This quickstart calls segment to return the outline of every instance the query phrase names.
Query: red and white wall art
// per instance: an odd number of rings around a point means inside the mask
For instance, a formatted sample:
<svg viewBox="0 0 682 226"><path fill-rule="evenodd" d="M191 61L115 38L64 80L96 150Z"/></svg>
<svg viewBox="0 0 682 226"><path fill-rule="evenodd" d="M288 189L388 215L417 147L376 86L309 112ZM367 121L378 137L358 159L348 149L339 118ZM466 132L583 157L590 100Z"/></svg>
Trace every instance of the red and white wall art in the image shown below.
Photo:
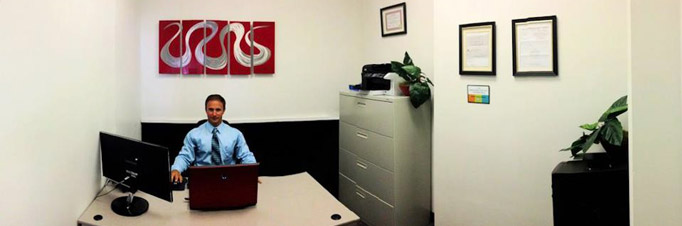
<svg viewBox="0 0 682 226"><path fill-rule="evenodd" d="M254 22L215 20L161 20L159 24L159 74L199 74L222 75L230 74L235 75L264 74L275 74L275 22Z"/></svg>

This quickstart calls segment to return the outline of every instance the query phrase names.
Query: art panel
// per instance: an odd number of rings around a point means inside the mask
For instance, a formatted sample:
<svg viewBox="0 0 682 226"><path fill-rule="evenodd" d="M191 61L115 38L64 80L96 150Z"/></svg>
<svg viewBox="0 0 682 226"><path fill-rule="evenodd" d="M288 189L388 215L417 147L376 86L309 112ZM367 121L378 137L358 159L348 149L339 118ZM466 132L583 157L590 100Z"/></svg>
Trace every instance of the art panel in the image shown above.
<svg viewBox="0 0 682 226"><path fill-rule="evenodd" d="M229 63L229 73L232 75L246 75L251 74L252 57L251 56L251 37L247 36L247 33L249 33L251 27L250 22L236 21L229 21L230 37L229 39L230 43L231 53Z"/></svg>
<svg viewBox="0 0 682 226"><path fill-rule="evenodd" d="M202 41L204 38L204 28L205 22L202 20L182 20L182 33L184 38L182 48L183 55L182 59L183 65L182 70L182 74L204 74L204 52L203 48L204 46Z"/></svg>
<svg viewBox="0 0 682 226"><path fill-rule="evenodd" d="M180 74L182 65L181 54L181 24L180 20L163 20L159 22L159 59L158 63L159 69L159 74Z"/></svg>
<svg viewBox="0 0 682 226"><path fill-rule="evenodd" d="M206 20L206 52L204 62L206 74L225 75L228 73L228 52L229 46L228 42L229 26L227 26L228 22L221 20Z"/></svg>
<svg viewBox="0 0 682 226"><path fill-rule="evenodd" d="M275 74L275 22L253 22L253 66L254 74Z"/></svg>

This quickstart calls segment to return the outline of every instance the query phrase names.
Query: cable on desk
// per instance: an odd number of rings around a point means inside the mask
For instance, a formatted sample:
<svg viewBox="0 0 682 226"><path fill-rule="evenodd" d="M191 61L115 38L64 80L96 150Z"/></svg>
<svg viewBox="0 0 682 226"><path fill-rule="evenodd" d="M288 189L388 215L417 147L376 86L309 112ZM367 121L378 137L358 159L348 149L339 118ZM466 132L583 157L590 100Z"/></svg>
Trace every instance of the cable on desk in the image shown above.
<svg viewBox="0 0 682 226"><path fill-rule="evenodd" d="M127 176L129 177L124 178L124 180L120 182L117 182L115 183L113 188L107 192L103 194L99 195L96 196L96 198L106 195L110 193L117 188L117 186L128 180L131 177ZM109 182L113 182L111 181L113 180L107 179L107 181L100 191L96 194L102 193L101 192L106 186Z"/></svg>
<svg viewBox="0 0 682 226"><path fill-rule="evenodd" d="M104 189L111 181L110 179L107 179L106 183L103 186L98 192L96 198L109 194L111 192L116 189L116 186L114 186L114 188L107 192L103 194L99 195Z"/></svg>

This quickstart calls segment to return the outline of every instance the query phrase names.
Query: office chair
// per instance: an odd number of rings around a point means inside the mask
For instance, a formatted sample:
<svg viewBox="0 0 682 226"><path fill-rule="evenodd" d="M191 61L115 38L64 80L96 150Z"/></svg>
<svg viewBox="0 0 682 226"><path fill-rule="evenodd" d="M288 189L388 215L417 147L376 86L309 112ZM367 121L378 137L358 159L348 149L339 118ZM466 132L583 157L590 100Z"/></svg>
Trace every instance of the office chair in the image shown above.
<svg viewBox="0 0 682 226"><path fill-rule="evenodd" d="M203 120L199 120L196 125L196 126L200 126L201 125L207 121L207 119L201 119ZM230 125L227 120L223 120L225 119L222 120L225 124Z"/></svg>

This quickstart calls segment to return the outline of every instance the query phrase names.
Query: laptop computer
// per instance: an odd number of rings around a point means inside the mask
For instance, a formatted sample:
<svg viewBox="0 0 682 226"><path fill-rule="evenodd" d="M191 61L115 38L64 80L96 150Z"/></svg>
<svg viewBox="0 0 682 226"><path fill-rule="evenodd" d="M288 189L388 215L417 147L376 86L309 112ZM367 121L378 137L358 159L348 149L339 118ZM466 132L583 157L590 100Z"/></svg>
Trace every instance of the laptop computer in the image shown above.
<svg viewBox="0 0 682 226"><path fill-rule="evenodd" d="M189 191L189 203L190 209L228 209L241 208L257 204L258 172L258 163L252 164L225 165L221 166L193 166L189 168L189 181L188 185Z"/></svg>

